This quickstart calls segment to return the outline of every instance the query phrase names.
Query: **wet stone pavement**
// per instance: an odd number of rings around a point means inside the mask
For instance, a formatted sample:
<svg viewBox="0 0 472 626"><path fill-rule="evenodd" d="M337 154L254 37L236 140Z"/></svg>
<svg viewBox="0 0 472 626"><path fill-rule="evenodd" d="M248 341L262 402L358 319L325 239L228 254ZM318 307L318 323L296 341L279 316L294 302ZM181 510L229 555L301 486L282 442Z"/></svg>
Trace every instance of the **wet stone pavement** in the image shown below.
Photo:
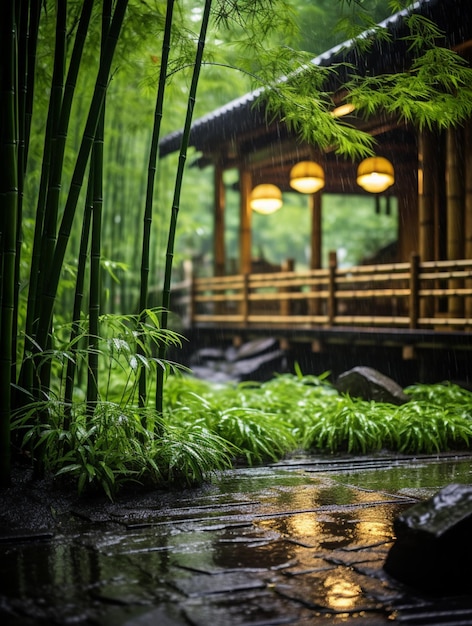
<svg viewBox="0 0 472 626"><path fill-rule="evenodd" d="M14 626L39 624L125 626L245 626L353 624L472 625L472 596L435 598L414 591L389 578L381 566L394 539L392 526L395 516L449 483L472 483L472 457L466 455L434 457L391 457L381 455L367 458L299 457L269 466L231 470L201 488L176 493L158 492L122 497L113 504L99 498L91 505L74 497L64 502L55 499L42 519L17 519L13 529L0 510L0 624ZM13 489L10 506L16 507ZM33 505L37 494L30 492Z"/></svg>

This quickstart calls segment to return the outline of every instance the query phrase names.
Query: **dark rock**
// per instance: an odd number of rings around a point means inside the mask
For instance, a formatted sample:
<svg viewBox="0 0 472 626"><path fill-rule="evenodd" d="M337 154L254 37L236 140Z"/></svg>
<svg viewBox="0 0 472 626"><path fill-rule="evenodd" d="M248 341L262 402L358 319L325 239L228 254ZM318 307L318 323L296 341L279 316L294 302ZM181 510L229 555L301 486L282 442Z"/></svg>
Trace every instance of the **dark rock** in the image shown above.
<svg viewBox="0 0 472 626"><path fill-rule="evenodd" d="M402 389L397 383L387 376L372 368L364 366L358 366L340 375L336 381L335 386L339 392L348 394L353 397L400 405L409 401L409 397L403 393Z"/></svg>
<svg viewBox="0 0 472 626"><path fill-rule="evenodd" d="M209 348L202 348L198 350L192 355L191 360L191 364L199 365L207 363L210 363L222 360L225 358L225 351L219 348L207 347Z"/></svg>
<svg viewBox="0 0 472 626"><path fill-rule="evenodd" d="M450 484L441 490L429 500L416 504L394 520L396 540L389 552L384 567L387 573L403 583L427 592L444 595L472 594L472 485Z"/></svg>
<svg viewBox="0 0 472 626"><path fill-rule="evenodd" d="M225 350L218 348L205 348L197 351L191 360L191 370L196 377L215 382L235 382L251 380L260 381L273 377L274 373L286 369L286 357L284 351L279 348L277 339L267 338L245 342L240 347L230 346Z"/></svg>
<svg viewBox="0 0 472 626"><path fill-rule="evenodd" d="M274 351L249 358L237 361L231 364L230 371L232 375L242 381L255 380L261 381L273 377L275 372L280 372L285 366L285 353L281 350L274 350Z"/></svg>
<svg viewBox="0 0 472 626"><path fill-rule="evenodd" d="M191 369L193 375L198 379L209 381L216 383L222 384L235 382L235 376L230 372L226 371L227 366L224 363L223 365L219 364L218 368L205 366L193 366Z"/></svg>
<svg viewBox="0 0 472 626"><path fill-rule="evenodd" d="M234 354L231 355L231 360L251 359L278 349L278 340L274 338L262 338L243 343L240 347L235 350Z"/></svg>

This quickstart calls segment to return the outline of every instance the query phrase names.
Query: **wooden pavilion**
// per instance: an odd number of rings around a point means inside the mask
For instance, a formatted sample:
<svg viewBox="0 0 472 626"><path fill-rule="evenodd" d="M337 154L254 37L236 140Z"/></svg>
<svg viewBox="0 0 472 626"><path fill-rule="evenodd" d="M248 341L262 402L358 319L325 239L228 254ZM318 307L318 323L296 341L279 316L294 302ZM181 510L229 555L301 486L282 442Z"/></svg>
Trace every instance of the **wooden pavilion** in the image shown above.
<svg viewBox="0 0 472 626"><path fill-rule="evenodd" d="M393 167L394 183L381 193L388 199L395 196L398 208L398 238L394 257L385 262L346 268L338 266L335 253L330 254L328 267L322 267L321 257L323 194L364 194L357 182L358 164L299 140L280 119L268 123L263 106L256 104L260 92L254 91L193 122L190 143L200 154L199 163L201 167L214 166L214 276L202 277L174 286L176 308L178 291L185 296L180 305L186 335L197 336L200 345L217 340L234 340L271 335L279 338L283 347L296 350L298 361L303 346L307 368L340 370L355 364L371 364L401 379L400 370L425 381L445 377L472 380L468 363L472 348L472 120L462 127L444 131L418 130L396 118L360 118L351 110L345 120L376 137L376 154L386 158ZM283 191L292 191L290 180L292 169L298 162L316 162L324 173L324 188L310 194L310 268L299 272L289 260L280 267L257 268L251 253L251 196L258 185L270 183ZM382 23L392 34L391 44L376 43L368 55L359 57L355 46L340 45L315 58L312 62L326 67L341 62L355 64L357 71L381 74L408 69L409 57L403 37L406 33L404 10ZM419 0L409 8L433 20L445 32L445 43L469 61L472 56L472 3L468 0ZM240 216L239 239L239 271L228 274L228 261L224 247L225 193L223 174L228 168L239 171ZM160 157L179 150L182 132L175 132L161 140ZM341 105L343 93L341 84L329 86L338 91Z"/></svg>

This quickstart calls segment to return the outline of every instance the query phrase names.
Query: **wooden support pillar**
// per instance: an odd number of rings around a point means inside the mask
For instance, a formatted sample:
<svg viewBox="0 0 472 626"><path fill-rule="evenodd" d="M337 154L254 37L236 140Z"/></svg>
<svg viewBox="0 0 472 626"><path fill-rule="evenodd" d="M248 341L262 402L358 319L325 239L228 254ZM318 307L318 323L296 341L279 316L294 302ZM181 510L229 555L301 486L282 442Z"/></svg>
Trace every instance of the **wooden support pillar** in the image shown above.
<svg viewBox="0 0 472 626"><path fill-rule="evenodd" d="M465 168L465 228L465 259L472 259L472 120L470 119L466 125L465 130L465 156L464 160ZM472 317L472 297L465 298L465 316L469 318ZM466 288L472 288L472 279L467 279L466 284Z"/></svg>
<svg viewBox="0 0 472 626"><path fill-rule="evenodd" d="M311 225L310 256L310 269L317 269L321 268L322 229L322 223L321 219L322 213L322 193L320 191L309 196L310 206Z"/></svg>
<svg viewBox="0 0 472 626"><path fill-rule="evenodd" d="M226 272L225 231L225 192L223 180L223 168L218 163L214 169L214 227L213 238L214 260L214 276L224 276Z"/></svg>
<svg viewBox="0 0 472 626"><path fill-rule="evenodd" d="M435 260L435 187L437 174L436 159L436 146L437 138L430 130L419 131L418 160L418 196L419 250L420 260ZM435 304L432 298L421 300L419 313L421 317L430 317L434 315Z"/></svg>
<svg viewBox="0 0 472 626"><path fill-rule="evenodd" d="M244 169L240 169L240 220L239 243L240 256L239 261L240 274L249 274L251 271L251 259L252 255L251 248L251 219L250 196L252 185L252 180L251 173Z"/></svg>
<svg viewBox="0 0 472 626"><path fill-rule="evenodd" d="M404 181L398 196L398 242L399 246L398 255L398 261L408 261L412 250L419 250L419 225L418 210L417 171L407 173Z"/></svg>
<svg viewBox="0 0 472 626"><path fill-rule="evenodd" d="M311 224L310 235L310 269L315 270L321 268L322 264L322 192L320 191L309 196L310 208L310 220ZM320 315L321 304L319 299L309 299L309 315Z"/></svg>
<svg viewBox="0 0 472 626"><path fill-rule="evenodd" d="M463 153L463 134L462 129L448 129L447 133L446 154L446 189L447 211L447 256L448 260L460 259L464 257L465 247L464 224L464 174L462 157ZM463 315L463 300L451 295L448 300L448 314L453 317ZM450 288L461 288L463 284L463 279L450 279Z"/></svg>
<svg viewBox="0 0 472 626"><path fill-rule="evenodd" d="M418 167L418 192L419 212L418 216L419 222L419 247L418 251L421 259L425 261L434 259L435 223L435 196L436 162L435 155L436 139L432 132L427 130L423 130L419 134Z"/></svg>
<svg viewBox="0 0 472 626"><path fill-rule="evenodd" d="M419 266L420 260L419 255L413 252L410 259L410 282L409 289L410 293L409 298L409 328L414 329L418 327L418 318L420 309L419 290Z"/></svg>

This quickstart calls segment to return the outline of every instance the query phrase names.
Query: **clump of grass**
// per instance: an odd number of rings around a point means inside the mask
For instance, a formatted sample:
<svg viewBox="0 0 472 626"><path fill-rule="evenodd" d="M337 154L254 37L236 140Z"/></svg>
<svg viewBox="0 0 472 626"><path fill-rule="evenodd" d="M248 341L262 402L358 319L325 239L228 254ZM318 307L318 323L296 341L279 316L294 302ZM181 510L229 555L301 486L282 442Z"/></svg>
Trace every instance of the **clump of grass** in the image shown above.
<svg viewBox="0 0 472 626"><path fill-rule="evenodd" d="M247 464L251 465L269 460L275 461L296 448L296 441L288 423L276 414L266 413L258 409L234 408L223 411L218 421L214 425L215 430L221 437L237 446L241 452L240 454Z"/></svg>
<svg viewBox="0 0 472 626"><path fill-rule="evenodd" d="M329 452L344 451L350 453L366 453L380 450L392 442L391 422L390 416L394 409L393 405L353 399L348 396L340 396L333 402L316 411L313 417L313 425L306 430L304 443L306 448L312 449L314 448Z"/></svg>
<svg viewBox="0 0 472 626"><path fill-rule="evenodd" d="M170 390L172 397L171 422L185 425L199 423L225 441L234 446L235 458L244 460L249 465L269 460L275 461L296 447L296 439L289 424L281 414L258 408L257 401L253 403L244 400L244 393L241 404L237 402L240 388L215 386L212 390L211 385L199 385L189 381L187 391L185 391L187 383L183 380L183 388L178 396Z"/></svg>
<svg viewBox="0 0 472 626"><path fill-rule="evenodd" d="M45 403L36 403L18 416L13 425L15 430L24 433L22 444L24 449L30 449L33 458L40 449L45 470L59 477L69 477L75 481L79 493L101 490L112 500L122 487L131 483L153 487L200 483L209 478L212 473L231 467L235 448L228 442L198 422L181 425L175 425L149 411L143 416L143 411L103 401L97 404L95 412L91 416L85 404L74 404L73 417L67 430L63 428L63 404L49 401ZM47 424L34 421L37 415L47 413Z"/></svg>
<svg viewBox="0 0 472 626"><path fill-rule="evenodd" d="M233 456L237 453L237 448L231 443L199 423L191 424L185 426L171 424L166 420L166 426L162 435L158 439L154 438L153 446L155 462L160 471L160 485L198 485L209 479L212 474L232 467Z"/></svg>
<svg viewBox="0 0 472 626"><path fill-rule="evenodd" d="M428 401L413 400L396 409L390 421L395 437L396 448L401 452L420 453L437 453L456 448L467 447L472 439L472 421L469 415L458 409L457 405L453 406L434 404Z"/></svg>
<svg viewBox="0 0 472 626"><path fill-rule="evenodd" d="M411 401L398 408L393 417L397 439L397 448L403 452L439 452L457 448L461 449L468 446L472 440L472 392L456 384L447 381L440 384L418 384L407 387L404 392L411 397Z"/></svg>
<svg viewBox="0 0 472 626"><path fill-rule="evenodd" d="M405 388L404 392L414 400L421 401L427 401L441 406L454 405L468 406L472 413L472 392L467 389L456 384L447 381L443 383L429 384L419 384L411 385Z"/></svg>
<svg viewBox="0 0 472 626"><path fill-rule="evenodd" d="M388 403L372 402L341 396L335 401L327 404L316 412L312 426L307 428L303 446L308 449L317 449L332 453L342 451L350 453L366 453L386 449L403 453L432 453L467 447L472 440L472 406L469 393L459 388L453 390L455 402L451 403L451 389L446 385L443 390L440 386L421 385L416 387L412 396L420 399L413 399L400 407Z"/></svg>

